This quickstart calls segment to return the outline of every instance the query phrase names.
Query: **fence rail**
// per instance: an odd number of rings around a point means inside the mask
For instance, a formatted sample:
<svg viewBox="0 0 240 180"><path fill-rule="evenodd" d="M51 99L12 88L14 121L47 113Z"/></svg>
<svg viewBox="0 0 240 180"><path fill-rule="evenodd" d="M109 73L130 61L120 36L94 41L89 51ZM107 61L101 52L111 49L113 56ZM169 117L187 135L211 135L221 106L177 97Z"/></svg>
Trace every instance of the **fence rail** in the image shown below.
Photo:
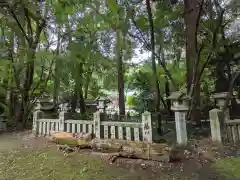
<svg viewBox="0 0 240 180"><path fill-rule="evenodd" d="M156 132L157 127L157 123L152 120L151 113L147 112L143 113L141 118L141 122L128 122L106 121L103 115L99 112L94 113L92 120L76 120L68 119L69 113L64 112L60 112L58 119L45 119L43 115L44 115L42 111L35 111L33 118L33 132L38 136L49 136L52 130L57 131L63 131L75 133L85 132L86 133L95 133L97 138L112 139L110 138L117 139L121 139L138 141L142 141L153 142L153 133Z"/></svg>

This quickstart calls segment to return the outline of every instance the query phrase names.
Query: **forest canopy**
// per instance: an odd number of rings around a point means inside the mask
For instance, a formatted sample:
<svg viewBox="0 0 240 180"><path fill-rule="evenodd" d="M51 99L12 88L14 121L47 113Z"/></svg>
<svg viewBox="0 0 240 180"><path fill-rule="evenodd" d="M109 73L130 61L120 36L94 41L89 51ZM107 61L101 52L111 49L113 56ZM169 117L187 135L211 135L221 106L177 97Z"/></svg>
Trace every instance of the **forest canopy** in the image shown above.
<svg viewBox="0 0 240 180"><path fill-rule="evenodd" d="M86 99L95 99L100 96L105 96L110 92L118 92L119 113L124 115L127 105L139 112L147 109L153 112L163 112L171 113L170 107L171 103L167 98L172 92L179 91L187 93L191 98L189 113L189 118L195 121L201 120L200 112L202 107L201 102L215 92L231 92L236 91L239 98L240 92L239 60L240 56L240 23L239 19L240 3L236 0L131 0L126 1L102 0L43 0L39 1L19 0L1 0L0 5L0 68L0 105L8 118L17 123L26 123L37 99L47 96L57 103L60 99L65 97L71 100L71 107L74 112L79 103L81 113L86 114ZM129 92L134 95L128 97Z"/></svg>

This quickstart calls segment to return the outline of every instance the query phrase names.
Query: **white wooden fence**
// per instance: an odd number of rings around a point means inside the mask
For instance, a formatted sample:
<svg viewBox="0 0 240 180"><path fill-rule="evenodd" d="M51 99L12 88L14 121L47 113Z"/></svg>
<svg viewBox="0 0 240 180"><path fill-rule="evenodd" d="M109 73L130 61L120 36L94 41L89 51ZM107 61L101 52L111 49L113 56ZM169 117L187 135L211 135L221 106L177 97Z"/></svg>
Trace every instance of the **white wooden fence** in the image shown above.
<svg viewBox="0 0 240 180"><path fill-rule="evenodd" d="M156 132L154 129L156 127L157 123L153 121L152 122L151 113L147 112L142 113L141 122L123 122L107 121L103 121L103 114L99 112L94 113L93 120L75 120L69 119L69 113L63 112L59 112L59 119L45 119L43 115L44 115L42 111L35 111L33 117L33 132L38 136L46 136L50 135L51 130L73 132L71 133L87 132L85 133L91 132L95 134L97 138L112 139L110 138L116 139L120 139L138 141L146 141L152 144L153 138L153 133Z"/></svg>

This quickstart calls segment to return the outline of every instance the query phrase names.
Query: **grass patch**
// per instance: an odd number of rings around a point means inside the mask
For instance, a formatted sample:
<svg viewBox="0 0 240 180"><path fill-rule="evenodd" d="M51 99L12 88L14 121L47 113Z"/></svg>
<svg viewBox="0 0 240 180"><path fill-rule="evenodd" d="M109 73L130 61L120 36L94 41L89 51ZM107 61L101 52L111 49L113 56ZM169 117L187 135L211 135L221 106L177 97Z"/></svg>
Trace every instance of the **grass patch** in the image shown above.
<svg viewBox="0 0 240 180"><path fill-rule="evenodd" d="M197 174L187 173L188 174L183 173L178 170L177 171L159 172L155 174L138 169L134 172L131 172L127 169L119 168L105 164L98 156L91 156L78 153L72 154L68 156L64 156L63 153L56 151L56 147L51 147L46 149L31 151L32 150L27 150L16 152L8 152L0 153L0 180L171 180L175 179L184 180L193 180L197 179Z"/></svg>
<svg viewBox="0 0 240 180"><path fill-rule="evenodd" d="M78 154L71 155L66 157L61 153L55 151L57 150L51 150L41 150L28 152L24 151L12 153L5 153L0 156L0 180L37 180L35 179L44 180L114 180L134 180L141 179L141 176L136 174L130 173L126 170L121 169L107 166L101 161L99 157L92 157L86 155Z"/></svg>
<svg viewBox="0 0 240 180"><path fill-rule="evenodd" d="M227 179L238 179L240 176L240 158L238 157L232 157L230 158L229 158L217 160L213 166L216 170L219 173Z"/></svg>

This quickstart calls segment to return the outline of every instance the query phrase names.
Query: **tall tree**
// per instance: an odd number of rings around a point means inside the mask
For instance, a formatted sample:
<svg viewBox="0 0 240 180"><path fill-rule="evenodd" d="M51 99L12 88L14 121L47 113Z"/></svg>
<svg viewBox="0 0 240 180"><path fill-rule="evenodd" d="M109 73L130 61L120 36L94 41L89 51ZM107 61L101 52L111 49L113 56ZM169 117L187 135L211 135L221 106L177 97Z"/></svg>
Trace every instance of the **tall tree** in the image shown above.
<svg viewBox="0 0 240 180"><path fill-rule="evenodd" d="M196 80L200 74L198 55L198 44L197 40L198 34L198 29L202 12L202 8L203 6L204 0L184 0L184 13L186 40L186 54L187 76L187 89L188 93L190 93L192 99L193 99L191 107L191 120L192 120L199 124L201 119L200 112L200 82Z"/></svg>
<svg viewBox="0 0 240 180"><path fill-rule="evenodd" d="M11 21L9 21L9 26L13 27L15 24L14 30L16 34L20 34L22 35L17 37L17 41L20 47L24 49L23 53L20 56L24 62L23 75L22 81L18 79L14 79L21 95L21 101L17 119L21 126L26 122L29 114L29 110L30 92L32 88L33 83L34 71L34 62L35 58L36 50L39 44L41 34L45 26L45 21L48 14L48 9L46 3L41 2L37 2L33 3L26 1L22 2L5 2L3 9L5 14ZM12 59L15 57L15 52L16 51L12 50L10 55ZM16 74L14 78L19 78ZM44 11L40 10L44 8Z"/></svg>
<svg viewBox="0 0 240 180"><path fill-rule="evenodd" d="M148 16L149 25L150 29L151 49L151 59L152 65L153 75L155 82L155 90L156 88L155 97L155 111L158 112L159 112L160 106L160 100L161 102L160 95L160 90L158 78L157 73L156 63L155 56L155 37L154 28L153 17L150 2L150 0L146 0L146 5Z"/></svg>

